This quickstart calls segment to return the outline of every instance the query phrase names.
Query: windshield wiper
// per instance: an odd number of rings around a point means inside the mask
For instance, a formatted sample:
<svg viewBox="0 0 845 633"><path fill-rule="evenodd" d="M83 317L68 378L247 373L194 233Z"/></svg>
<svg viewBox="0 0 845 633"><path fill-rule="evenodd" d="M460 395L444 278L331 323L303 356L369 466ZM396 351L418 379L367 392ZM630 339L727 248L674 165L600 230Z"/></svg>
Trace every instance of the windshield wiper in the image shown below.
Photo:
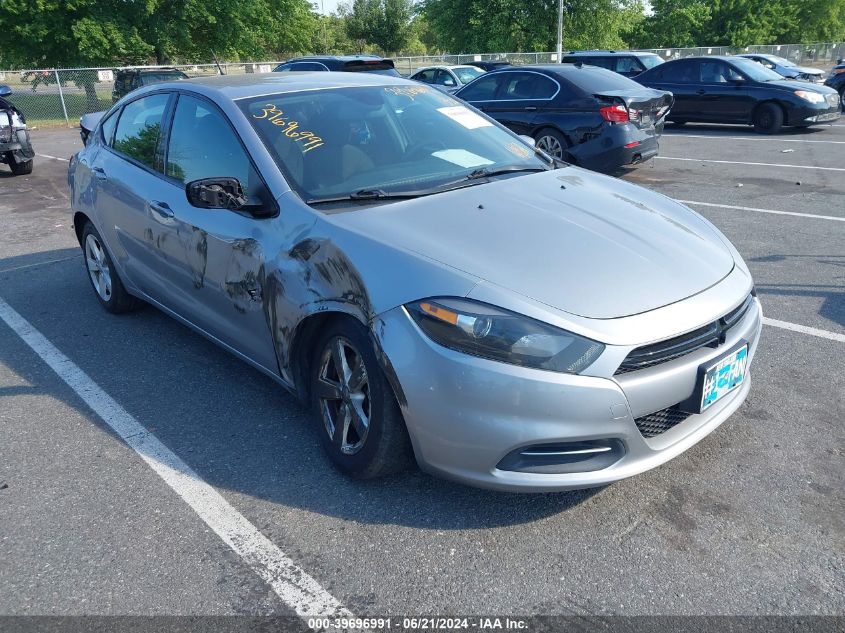
<svg viewBox="0 0 845 633"><path fill-rule="evenodd" d="M544 167L532 167L518 166L514 165L495 169L481 168L475 170L466 176L466 180L473 180L483 178L487 178L509 173L526 172L535 172L548 171L548 169Z"/></svg>
<svg viewBox="0 0 845 633"><path fill-rule="evenodd" d="M389 193L380 189L363 189L346 195L331 197L307 199L306 204L315 204L354 201L372 201L396 199L409 199L427 195L428 192L405 192Z"/></svg>

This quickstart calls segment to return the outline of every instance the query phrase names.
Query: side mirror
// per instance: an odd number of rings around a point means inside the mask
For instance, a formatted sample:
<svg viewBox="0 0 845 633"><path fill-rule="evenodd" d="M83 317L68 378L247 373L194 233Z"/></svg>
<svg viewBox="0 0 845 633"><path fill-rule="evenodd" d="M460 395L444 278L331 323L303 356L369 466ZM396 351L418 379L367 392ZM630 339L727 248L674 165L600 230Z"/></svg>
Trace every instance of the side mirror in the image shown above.
<svg viewBox="0 0 845 633"><path fill-rule="evenodd" d="M736 86L741 85L745 83L745 79L741 77L737 77L735 78L731 78L728 80L728 84L729 83Z"/></svg>
<svg viewBox="0 0 845 633"><path fill-rule="evenodd" d="M5 97L11 94L12 94L12 92L11 88L7 85L0 85L0 97Z"/></svg>
<svg viewBox="0 0 845 633"><path fill-rule="evenodd" d="M246 205L247 199L237 178L225 177L216 177L192 181L186 184L186 193L189 203L195 207L209 209L225 209L238 210Z"/></svg>

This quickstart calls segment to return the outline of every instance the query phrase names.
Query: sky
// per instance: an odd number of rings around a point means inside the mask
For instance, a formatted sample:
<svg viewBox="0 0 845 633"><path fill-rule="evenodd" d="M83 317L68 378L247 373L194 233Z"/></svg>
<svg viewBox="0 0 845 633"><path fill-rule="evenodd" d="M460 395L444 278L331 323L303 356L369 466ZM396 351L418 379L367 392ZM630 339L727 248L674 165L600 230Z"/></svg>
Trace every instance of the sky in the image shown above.
<svg viewBox="0 0 845 633"><path fill-rule="evenodd" d="M330 14L336 11L338 4L340 0L312 0L312 3L316 5L318 12L326 14Z"/></svg>

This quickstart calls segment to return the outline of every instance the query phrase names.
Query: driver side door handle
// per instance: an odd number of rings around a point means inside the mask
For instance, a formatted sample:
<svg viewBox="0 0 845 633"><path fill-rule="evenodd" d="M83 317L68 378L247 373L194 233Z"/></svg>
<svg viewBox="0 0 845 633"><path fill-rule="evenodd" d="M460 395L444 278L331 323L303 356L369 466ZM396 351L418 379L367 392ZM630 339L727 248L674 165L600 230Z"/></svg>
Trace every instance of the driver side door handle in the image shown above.
<svg viewBox="0 0 845 633"><path fill-rule="evenodd" d="M92 168L92 170L96 178L103 180L107 179L107 176L105 171L102 167L96 166Z"/></svg>
<svg viewBox="0 0 845 633"><path fill-rule="evenodd" d="M150 208L154 211L161 216L165 218L173 218L175 215L174 211L170 208L168 204L164 202L152 201L150 203Z"/></svg>

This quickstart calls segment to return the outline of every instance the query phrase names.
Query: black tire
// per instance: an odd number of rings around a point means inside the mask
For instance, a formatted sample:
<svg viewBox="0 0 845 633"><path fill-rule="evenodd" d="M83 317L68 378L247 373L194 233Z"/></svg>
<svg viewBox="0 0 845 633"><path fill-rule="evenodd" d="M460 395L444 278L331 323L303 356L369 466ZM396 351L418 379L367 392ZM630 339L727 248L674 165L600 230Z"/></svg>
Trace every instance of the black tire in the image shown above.
<svg viewBox="0 0 845 633"><path fill-rule="evenodd" d="M112 313L117 314L128 312L137 308L142 303L127 292L114 266L101 237L90 221L83 228L81 244L86 272L96 297L103 308ZM100 254L94 255L93 247L95 243L100 250ZM89 253L89 244L92 240L91 251ZM107 273L105 277L102 273L104 269ZM95 268L100 271L99 276ZM107 285L109 290L104 290ZM99 288L97 278L100 282Z"/></svg>
<svg viewBox="0 0 845 633"><path fill-rule="evenodd" d="M764 134L774 134L780 131L783 124L784 115L782 110L776 103L763 103L755 110L753 119L754 129L756 132Z"/></svg>
<svg viewBox="0 0 845 633"><path fill-rule="evenodd" d="M390 386L376 358L372 343L365 328L352 318L345 318L331 323L318 339L309 367L309 386L311 407L323 446L331 460L339 470L354 478L365 479L378 477L404 470L413 463L413 453L402 415ZM343 360L349 369L346 380L342 380L337 369L338 345L342 346ZM360 378L358 361L363 362L363 384L354 379ZM363 417L353 417L355 407ZM366 428L359 422L362 418L366 417ZM344 425L347 410L349 414L349 423ZM359 433L358 428L365 428L364 433Z"/></svg>
<svg viewBox="0 0 845 633"><path fill-rule="evenodd" d="M571 146L567 138L557 130L553 128L547 127L536 132L534 136L536 147L555 158L571 163L574 162L568 150ZM559 147L559 151L550 151L548 148L555 150Z"/></svg>
<svg viewBox="0 0 845 633"><path fill-rule="evenodd" d="M27 161L20 162L16 160L13 154L9 154L9 165L13 174L17 176L31 174L33 170L34 161L31 159Z"/></svg>

